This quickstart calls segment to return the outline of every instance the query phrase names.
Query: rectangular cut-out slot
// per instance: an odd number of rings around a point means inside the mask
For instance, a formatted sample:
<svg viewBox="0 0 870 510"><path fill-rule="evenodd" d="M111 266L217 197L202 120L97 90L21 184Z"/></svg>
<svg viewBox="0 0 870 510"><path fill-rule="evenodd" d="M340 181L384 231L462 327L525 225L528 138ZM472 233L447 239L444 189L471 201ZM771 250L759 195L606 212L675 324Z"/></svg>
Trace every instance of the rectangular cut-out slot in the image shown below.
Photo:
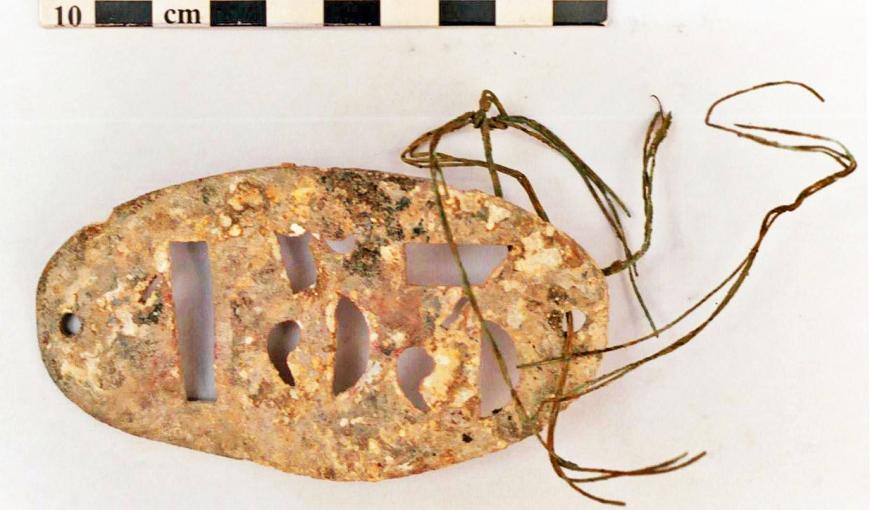
<svg viewBox="0 0 870 510"><path fill-rule="evenodd" d="M462 286L461 274L449 246L445 244L433 244L409 243L405 245L407 283L414 285L437 286ZM506 259L509 247L501 245L458 245L459 254L472 285L479 285L485 282L496 268Z"/></svg>
<svg viewBox="0 0 870 510"><path fill-rule="evenodd" d="M203 242L172 242L170 246L171 268L171 284L174 307L176 334L179 347L180 362L186 396L189 401L215 401L217 397L215 382L214 363L215 341L214 310L212 296L212 285L207 243Z"/></svg>
<svg viewBox="0 0 870 510"><path fill-rule="evenodd" d="M295 236L277 235L281 256L287 276L290 281L293 294L302 291L316 285L317 275L317 267L310 248L311 234L307 232L301 235Z"/></svg>
<svg viewBox="0 0 870 510"><path fill-rule="evenodd" d="M511 386L516 387L519 381L519 372L517 368L517 355L514 341L506 331L494 322L486 321L485 325L492 337L487 336L485 331L481 332L481 347L479 380L480 414L482 418L498 413L503 407L511 403ZM495 347L498 347L498 351L505 363L510 384L505 379L500 367Z"/></svg>

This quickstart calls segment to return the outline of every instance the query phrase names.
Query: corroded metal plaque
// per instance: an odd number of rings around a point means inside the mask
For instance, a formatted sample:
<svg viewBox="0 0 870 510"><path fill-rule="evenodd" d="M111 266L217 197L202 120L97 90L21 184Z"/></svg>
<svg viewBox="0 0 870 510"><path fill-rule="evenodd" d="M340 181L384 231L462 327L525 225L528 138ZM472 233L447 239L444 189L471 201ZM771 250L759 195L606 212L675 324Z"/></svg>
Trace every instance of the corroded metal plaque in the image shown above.
<svg viewBox="0 0 870 510"><path fill-rule="evenodd" d="M406 265L408 246L446 243L430 181L364 170L311 168L287 165L214 176L153 192L117 207L106 222L81 229L51 258L39 282L37 301L39 343L48 372L66 396L98 420L135 435L234 458L245 459L293 473L334 480L376 480L418 473L493 452L532 434L543 420L523 421L514 402L482 418L478 386L482 341L481 326L467 306L461 306L462 286L410 284ZM608 298L604 276L591 258L571 238L519 207L481 192L451 190L446 205L457 244L508 246L507 256L485 280L474 286L486 320L501 327L513 339L518 365L560 355L564 339L561 318L570 310L581 310L586 318L575 344L594 350L606 345ZM182 318L174 291L172 246L195 242L206 249L212 314L213 362L206 372L213 380L214 398L195 400L186 388L179 338ZM368 330L368 357L361 373L349 387L337 388L335 367L340 338L335 316L343 300L351 303L363 316ZM526 408L533 413L554 389L562 365L550 364L521 369L515 387ZM412 346L424 349L434 363L418 388L424 405L415 405L399 385L397 359ZM289 277L280 240L304 237L315 269L313 281L300 285ZM269 351L270 331L289 320L298 328L299 345L275 358ZM571 363L570 386L594 376L599 359L584 358ZM327 241L353 236L357 243L347 253L333 250Z"/></svg>

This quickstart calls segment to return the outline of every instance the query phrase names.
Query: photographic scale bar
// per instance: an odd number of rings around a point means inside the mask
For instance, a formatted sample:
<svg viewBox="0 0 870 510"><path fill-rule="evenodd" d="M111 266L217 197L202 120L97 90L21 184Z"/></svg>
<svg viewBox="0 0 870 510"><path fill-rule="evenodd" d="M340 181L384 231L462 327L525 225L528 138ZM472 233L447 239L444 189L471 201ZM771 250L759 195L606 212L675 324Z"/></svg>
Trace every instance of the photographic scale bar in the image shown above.
<svg viewBox="0 0 870 510"><path fill-rule="evenodd" d="M104 27L173 27L192 28L215 27L297 27L344 26L434 27L443 26L534 26L603 25L607 17L607 0L40 0L40 18L42 26L53 28Z"/></svg>

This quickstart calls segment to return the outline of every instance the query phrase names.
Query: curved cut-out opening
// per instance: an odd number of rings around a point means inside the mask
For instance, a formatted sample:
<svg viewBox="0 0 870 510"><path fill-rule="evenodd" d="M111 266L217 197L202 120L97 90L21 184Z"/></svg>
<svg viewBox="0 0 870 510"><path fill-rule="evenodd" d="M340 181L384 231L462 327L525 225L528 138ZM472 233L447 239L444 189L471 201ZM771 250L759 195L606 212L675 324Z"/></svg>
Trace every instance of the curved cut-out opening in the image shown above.
<svg viewBox="0 0 870 510"><path fill-rule="evenodd" d="M569 312L572 317L573 327L575 333L581 330L585 324L587 320L586 314L582 311L578 309L574 309ZM568 328L567 319L566 315L563 315L561 323L563 332L567 332Z"/></svg>
<svg viewBox="0 0 870 510"><path fill-rule="evenodd" d="M67 337L73 337L78 335L82 332L83 324L81 319L78 315L71 313L66 313L61 317L60 324L60 330L63 335Z"/></svg>
<svg viewBox="0 0 870 510"><path fill-rule="evenodd" d="M435 366L434 361L430 355L421 347L411 347L401 352L398 358L397 364L398 380L400 388L408 400L418 409L424 412L430 410L420 391L420 386L423 380L433 372Z"/></svg>
<svg viewBox="0 0 870 510"><path fill-rule="evenodd" d="M460 272L448 244L437 244L407 243L405 247L406 263L406 279L408 284L415 285L438 286L459 286L463 284ZM483 284L503 261L508 257L508 246L500 245L475 245L467 244L458 246L459 254L465 268L471 284L478 285Z"/></svg>
<svg viewBox="0 0 870 510"><path fill-rule="evenodd" d="M335 311L336 333L336 347L333 382L333 394L337 395L353 387L366 371L369 357L370 334L368 324L361 310L348 297L341 297Z"/></svg>
<svg viewBox="0 0 870 510"><path fill-rule="evenodd" d="M281 379L287 384L291 386L295 386L295 380L287 361L288 355L298 346L301 335L301 329L297 323L293 321L284 321L273 327L268 336L267 345L268 354L271 361Z"/></svg>
<svg viewBox="0 0 870 510"><path fill-rule="evenodd" d="M492 344L487 337L485 331L481 331L481 349L479 383L480 411L480 417L487 417L497 413L511 402L511 395L510 388L503 376ZM513 340L509 334L497 324L486 320L485 324L490 332L507 366L511 384L515 386L519 381L519 372L517 368L517 354Z"/></svg>
<svg viewBox="0 0 870 510"><path fill-rule="evenodd" d="M302 291L316 285L317 272L315 262L310 248L311 234L307 232L301 235L295 236L277 235L281 255L285 270L290 282L293 293Z"/></svg>
<svg viewBox="0 0 870 510"><path fill-rule="evenodd" d="M358 243L355 236L351 235L343 239L325 239L325 241L328 246L333 252L341 254L348 254L354 251Z"/></svg>
<svg viewBox="0 0 870 510"><path fill-rule="evenodd" d="M464 308L468 303L468 297L463 297L458 300L451 313L447 318L443 321L442 326L444 329L448 329L457 321L461 314Z"/></svg>

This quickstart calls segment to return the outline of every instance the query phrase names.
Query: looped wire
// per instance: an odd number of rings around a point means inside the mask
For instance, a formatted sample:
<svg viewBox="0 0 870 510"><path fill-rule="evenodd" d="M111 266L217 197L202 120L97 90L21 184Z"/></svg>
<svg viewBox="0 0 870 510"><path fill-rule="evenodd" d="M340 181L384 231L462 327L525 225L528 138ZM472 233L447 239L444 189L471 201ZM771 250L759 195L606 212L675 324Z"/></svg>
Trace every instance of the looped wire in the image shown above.
<svg viewBox="0 0 870 510"><path fill-rule="evenodd" d="M509 115L497 96L487 89L481 94L478 110L466 113L415 139L402 154L402 160L413 167L429 169L442 227L454 260L460 272L464 292L495 354L502 377L509 387L524 429L531 432L546 450L553 470L571 489L599 503L623 506L624 502L597 496L586 490L582 485L619 478L662 474L687 467L701 459L706 451L690 457L685 453L660 463L637 469L625 470L583 467L558 455L555 444L555 431L563 404L602 388L650 362L673 352L690 342L718 316L736 294L747 277L767 233L781 215L798 209L807 198L855 171L857 163L851 153L839 142L828 137L791 130L743 123L724 125L711 120L718 106L736 97L766 88L781 86L798 86L824 101L815 90L801 82L782 81L765 83L737 91L714 102L708 110L705 122L708 126L769 147L800 152L817 153L833 159L840 169L803 189L792 202L775 207L765 215L756 240L746 256L727 277L691 307L661 328L656 327L637 285L637 264L651 246L653 218L653 180L658 149L666 137L672 121L672 115L665 111L658 97L652 96L659 105L647 129L642 152L642 197L644 204L644 239L639 250L630 249L621 215L630 216L624 203L608 185L564 142L544 125L526 117ZM550 397L531 415L511 382L506 362L486 323L455 243L445 204L447 189L443 168L486 168L492 177L494 195L502 197L500 174L512 177L522 186L539 217L549 222L546 212L529 180L522 172L494 162L491 130L511 128L522 132L562 155L577 172L623 248L624 258L615 261L602 270L609 276L626 270L636 297L651 327L650 334L598 350L575 350L573 317L570 313L565 316L564 342L561 356L518 365L523 369L551 363L561 363L560 377ZM572 360L628 348L657 337L681 322L724 290L725 295L709 315L690 331L654 353L622 367L589 380L578 387L566 389L568 371ZM485 154L484 161L438 152L441 138L468 126L480 130ZM813 143L786 144L767 138L761 134L774 134L807 139ZM545 436L539 430L538 415L549 410ZM493 105L497 109L498 115L488 116ZM585 473L585 476L571 476L568 472Z"/></svg>

